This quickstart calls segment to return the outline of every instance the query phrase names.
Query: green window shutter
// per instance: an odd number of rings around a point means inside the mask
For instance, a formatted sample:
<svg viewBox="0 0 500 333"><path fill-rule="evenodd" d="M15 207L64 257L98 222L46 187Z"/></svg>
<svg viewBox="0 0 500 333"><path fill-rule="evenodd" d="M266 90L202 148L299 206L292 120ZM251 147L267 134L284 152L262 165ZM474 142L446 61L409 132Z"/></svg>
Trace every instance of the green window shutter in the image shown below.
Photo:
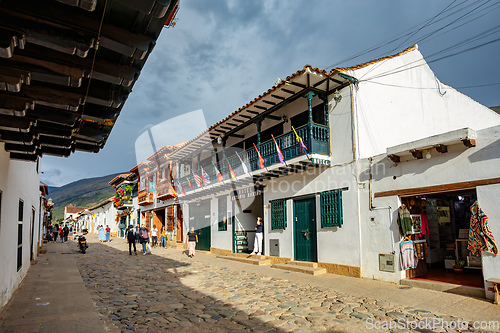
<svg viewBox="0 0 500 333"><path fill-rule="evenodd" d="M321 228L330 227L341 227L343 223L342 202L342 191L339 189L331 191L323 192L320 195L321 217Z"/></svg>
<svg viewBox="0 0 500 333"><path fill-rule="evenodd" d="M273 230L282 229L282 230L286 229L286 200L284 199L280 199L276 200L272 200L271 203L271 229Z"/></svg>

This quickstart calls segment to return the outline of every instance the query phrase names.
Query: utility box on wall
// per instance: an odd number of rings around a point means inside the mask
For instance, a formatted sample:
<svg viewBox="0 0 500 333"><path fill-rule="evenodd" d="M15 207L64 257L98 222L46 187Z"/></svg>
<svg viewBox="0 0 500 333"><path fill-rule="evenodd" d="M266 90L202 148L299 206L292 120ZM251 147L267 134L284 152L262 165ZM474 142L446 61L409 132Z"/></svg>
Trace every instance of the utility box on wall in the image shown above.
<svg viewBox="0 0 500 333"><path fill-rule="evenodd" d="M280 253L279 248L279 239L270 239L270 256L274 256L279 257Z"/></svg>
<svg viewBox="0 0 500 333"><path fill-rule="evenodd" d="M382 271L391 272L395 272L395 264L394 260L395 256L394 254L379 254L379 270Z"/></svg>

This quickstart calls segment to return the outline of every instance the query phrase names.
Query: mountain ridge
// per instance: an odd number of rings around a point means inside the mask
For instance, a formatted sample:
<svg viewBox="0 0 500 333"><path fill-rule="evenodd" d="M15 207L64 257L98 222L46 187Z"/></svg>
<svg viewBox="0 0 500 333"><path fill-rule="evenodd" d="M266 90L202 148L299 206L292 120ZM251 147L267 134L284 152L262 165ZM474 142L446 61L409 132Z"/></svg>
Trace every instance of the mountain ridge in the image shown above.
<svg viewBox="0 0 500 333"><path fill-rule="evenodd" d="M115 195L115 189L107 183L117 176L125 172L121 172L104 176L81 179L59 187L54 187L50 186L48 197L51 198L54 203L53 216L53 221L57 221L64 217L64 207L70 204L77 207L91 207L108 198Z"/></svg>

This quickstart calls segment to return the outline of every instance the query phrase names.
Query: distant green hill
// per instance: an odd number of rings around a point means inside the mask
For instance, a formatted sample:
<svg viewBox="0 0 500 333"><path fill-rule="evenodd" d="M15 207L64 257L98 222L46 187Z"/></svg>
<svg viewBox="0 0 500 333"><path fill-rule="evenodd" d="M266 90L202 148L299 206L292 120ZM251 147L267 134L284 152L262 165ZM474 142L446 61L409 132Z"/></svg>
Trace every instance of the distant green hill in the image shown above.
<svg viewBox="0 0 500 333"><path fill-rule="evenodd" d="M49 187L49 193L48 197L51 198L54 203L53 216L53 221L56 221L64 217L64 207L70 204L79 207L90 207L110 197L115 195L115 189L107 183L121 173L114 174L101 177L82 179L60 187Z"/></svg>

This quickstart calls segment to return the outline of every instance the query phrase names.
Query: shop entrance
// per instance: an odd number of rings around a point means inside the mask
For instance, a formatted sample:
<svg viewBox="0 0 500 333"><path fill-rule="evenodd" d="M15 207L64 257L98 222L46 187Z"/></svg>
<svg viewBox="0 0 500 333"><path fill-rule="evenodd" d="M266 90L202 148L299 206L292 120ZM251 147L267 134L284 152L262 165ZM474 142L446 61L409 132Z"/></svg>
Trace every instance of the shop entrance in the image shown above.
<svg viewBox="0 0 500 333"><path fill-rule="evenodd" d="M467 249L471 215L470 208L477 199L476 190L466 190L464 191L441 193L402 198L402 203L408 207L412 220L412 232L409 237L414 241L419 259L417 267L413 269L407 270L407 278L427 281L447 283L479 288L484 288L481 257L476 257ZM424 227L427 223L428 228Z"/></svg>
<svg viewBox="0 0 500 333"><path fill-rule="evenodd" d="M209 251L211 246L210 219L210 200L205 200L198 203L194 203L189 205L190 227L194 227L196 233L198 237L197 249L202 250Z"/></svg>
<svg viewBox="0 0 500 333"><path fill-rule="evenodd" d="M165 227L165 209L161 208L163 209L154 210L153 213L153 225L151 226L151 230L155 225L157 229L160 230L163 228L161 227Z"/></svg>
<svg viewBox="0 0 500 333"><path fill-rule="evenodd" d="M294 249L295 255L295 260L302 261L310 261L317 262L317 244L316 221L315 222L316 213L315 198L306 198L308 199L294 200L294 239L295 245Z"/></svg>

